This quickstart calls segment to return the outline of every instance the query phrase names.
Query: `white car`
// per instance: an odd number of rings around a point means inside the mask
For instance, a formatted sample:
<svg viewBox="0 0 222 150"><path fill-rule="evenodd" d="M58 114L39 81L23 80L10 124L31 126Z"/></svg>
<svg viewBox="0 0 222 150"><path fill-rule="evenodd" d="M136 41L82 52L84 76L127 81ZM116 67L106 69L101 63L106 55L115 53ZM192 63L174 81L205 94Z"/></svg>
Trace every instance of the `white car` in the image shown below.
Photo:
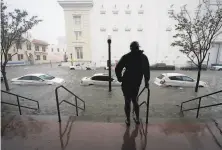
<svg viewBox="0 0 222 150"><path fill-rule="evenodd" d="M109 84L109 78L108 74L98 73L100 74L95 74L91 77L85 77L81 79L81 85L99 85L108 86ZM112 86L121 86L121 83L117 81L118 80L113 77L111 77L111 82Z"/></svg>
<svg viewBox="0 0 222 150"><path fill-rule="evenodd" d="M175 73L164 73L162 74L155 79L154 83L159 86L164 86L169 87L173 86L186 87L195 87L196 85L196 80L195 80L190 77L183 74ZM207 84L205 82L201 81L199 81L199 87L207 87Z"/></svg>
<svg viewBox="0 0 222 150"><path fill-rule="evenodd" d="M218 66L220 65L216 66L218 65L211 67L211 70L222 71L222 66Z"/></svg>
<svg viewBox="0 0 222 150"><path fill-rule="evenodd" d="M61 84L65 82L64 79L58 78L52 76L47 74L37 73L35 74L28 74L21 77L15 78L14 78L11 80L12 84L27 85L48 85L57 84Z"/></svg>

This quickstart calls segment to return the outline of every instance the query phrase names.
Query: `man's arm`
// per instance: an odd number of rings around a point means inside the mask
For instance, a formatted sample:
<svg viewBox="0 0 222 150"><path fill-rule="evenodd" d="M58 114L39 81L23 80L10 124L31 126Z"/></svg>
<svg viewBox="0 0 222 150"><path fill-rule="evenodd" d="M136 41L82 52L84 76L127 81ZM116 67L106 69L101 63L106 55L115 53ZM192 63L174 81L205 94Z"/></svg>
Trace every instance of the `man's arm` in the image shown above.
<svg viewBox="0 0 222 150"><path fill-rule="evenodd" d="M122 71L125 66L125 64L124 55L119 61L116 66L115 71L117 78L119 82L122 82Z"/></svg>
<svg viewBox="0 0 222 150"><path fill-rule="evenodd" d="M148 83L150 79L150 67L148 59L144 54L143 65L143 71L145 82L145 86L148 87Z"/></svg>

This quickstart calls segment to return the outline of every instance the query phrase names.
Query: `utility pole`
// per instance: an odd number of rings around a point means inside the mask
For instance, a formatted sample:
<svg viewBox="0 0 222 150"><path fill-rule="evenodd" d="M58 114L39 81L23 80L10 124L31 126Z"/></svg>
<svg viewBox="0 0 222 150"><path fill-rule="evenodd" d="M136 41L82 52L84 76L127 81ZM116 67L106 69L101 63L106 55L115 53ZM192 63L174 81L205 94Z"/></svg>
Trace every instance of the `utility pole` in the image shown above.
<svg viewBox="0 0 222 150"><path fill-rule="evenodd" d="M208 53L207 65L207 69L208 67L209 59L210 53Z"/></svg>
<svg viewBox="0 0 222 150"><path fill-rule="evenodd" d="M111 92L111 36L108 36L108 41L107 39L108 47L108 60L107 64L109 71L109 92Z"/></svg>

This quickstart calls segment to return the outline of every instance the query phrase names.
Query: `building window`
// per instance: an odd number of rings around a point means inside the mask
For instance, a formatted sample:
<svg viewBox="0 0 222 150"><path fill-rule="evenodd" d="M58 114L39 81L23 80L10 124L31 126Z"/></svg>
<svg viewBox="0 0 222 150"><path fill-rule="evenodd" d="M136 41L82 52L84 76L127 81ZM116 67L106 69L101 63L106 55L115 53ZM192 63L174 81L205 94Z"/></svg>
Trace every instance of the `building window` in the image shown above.
<svg viewBox="0 0 222 150"><path fill-rule="evenodd" d="M9 52L7 57L8 61L12 61L11 53L10 55Z"/></svg>
<svg viewBox="0 0 222 150"><path fill-rule="evenodd" d="M131 9L130 11L129 6L128 4L126 11L125 9L125 14L131 14Z"/></svg>
<svg viewBox="0 0 222 150"><path fill-rule="evenodd" d="M40 60L40 55L36 55L36 60Z"/></svg>
<svg viewBox="0 0 222 150"><path fill-rule="evenodd" d="M142 32L144 30L142 29L144 28L140 27L136 29L138 30L136 31Z"/></svg>
<svg viewBox="0 0 222 150"><path fill-rule="evenodd" d="M111 11L114 13L112 14L118 14L118 12L120 11L116 10Z"/></svg>
<svg viewBox="0 0 222 150"><path fill-rule="evenodd" d="M118 28L117 27L113 27L113 31L116 32L118 31Z"/></svg>
<svg viewBox="0 0 222 150"><path fill-rule="evenodd" d="M138 14L144 14L143 5L141 4L139 11L138 9Z"/></svg>
<svg viewBox="0 0 222 150"><path fill-rule="evenodd" d="M106 30L106 28L102 27L100 29L101 32L105 32Z"/></svg>
<svg viewBox="0 0 222 150"><path fill-rule="evenodd" d="M76 25L80 25L81 23L81 16L79 15L75 15L77 16L73 16L75 26Z"/></svg>
<svg viewBox="0 0 222 150"><path fill-rule="evenodd" d="M43 60L47 60L47 59L46 55L43 55Z"/></svg>
<svg viewBox="0 0 222 150"><path fill-rule="evenodd" d="M31 50L31 43L29 42L25 45L27 46L27 50Z"/></svg>
<svg viewBox="0 0 222 150"><path fill-rule="evenodd" d="M42 51L45 52L46 51L46 47L44 46L42 46Z"/></svg>
<svg viewBox="0 0 222 150"><path fill-rule="evenodd" d="M126 26L125 31L129 32L130 30L131 32L131 28L127 27Z"/></svg>
<svg viewBox="0 0 222 150"><path fill-rule="evenodd" d="M76 58L79 59L83 59L83 54L82 47L75 47L76 53Z"/></svg>
<svg viewBox="0 0 222 150"><path fill-rule="evenodd" d="M131 14L131 10L127 10L126 9L125 14Z"/></svg>
<svg viewBox="0 0 222 150"><path fill-rule="evenodd" d="M106 11L104 10L100 10L100 14L106 14Z"/></svg>
<svg viewBox="0 0 222 150"><path fill-rule="evenodd" d="M138 14L144 14L144 10L140 10L139 9Z"/></svg>
<svg viewBox="0 0 222 150"><path fill-rule="evenodd" d="M35 45L35 51L39 51L39 46L37 45Z"/></svg>
<svg viewBox="0 0 222 150"><path fill-rule="evenodd" d="M20 59L23 59L23 54L20 54Z"/></svg>
<svg viewBox="0 0 222 150"><path fill-rule="evenodd" d="M58 53L59 52L59 48L57 48Z"/></svg>
<svg viewBox="0 0 222 150"><path fill-rule="evenodd" d="M17 54L18 58L18 61L22 60L21 59L20 54Z"/></svg>
<svg viewBox="0 0 222 150"><path fill-rule="evenodd" d="M51 48L52 53L53 52L53 48Z"/></svg>
<svg viewBox="0 0 222 150"><path fill-rule="evenodd" d="M82 34L82 32L80 31L73 31L75 32L76 40L79 40L81 38Z"/></svg>
<svg viewBox="0 0 222 150"><path fill-rule="evenodd" d="M21 43L19 42L16 43L16 48L18 49L22 49Z"/></svg>
<svg viewBox="0 0 222 150"><path fill-rule="evenodd" d="M113 14L118 14L119 11L117 9L115 4L113 11L112 10Z"/></svg>
<svg viewBox="0 0 222 150"><path fill-rule="evenodd" d="M106 14L106 11L104 9L103 4L101 7L100 14Z"/></svg>

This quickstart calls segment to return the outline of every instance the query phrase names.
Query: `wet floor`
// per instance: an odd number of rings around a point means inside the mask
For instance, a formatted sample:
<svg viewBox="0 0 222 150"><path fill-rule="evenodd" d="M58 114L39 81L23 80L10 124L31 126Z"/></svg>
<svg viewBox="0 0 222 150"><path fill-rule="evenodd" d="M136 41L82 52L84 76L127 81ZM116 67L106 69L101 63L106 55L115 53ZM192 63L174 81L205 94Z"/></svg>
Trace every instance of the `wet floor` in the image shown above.
<svg viewBox="0 0 222 150"><path fill-rule="evenodd" d="M122 93L120 87L114 87L111 93L108 92L108 87L80 86L80 79L86 76L90 76L96 73L107 72L102 69L90 71L71 70L67 67L58 67L55 63L52 67L48 64L43 65L10 67L7 68L8 80L30 73L46 73L58 77L64 78L66 82L65 86L81 98L86 101L86 111L83 115L88 118L93 117L100 117L113 118L124 117L123 106L124 108L124 103ZM174 118L178 117L179 107L180 103L193 97L222 89L222 77L221 79L222 72L207 71L203 71L201 75L201 80L206 82L209 84L209 88L201 88L198 94L195 93L193 88L160 88L153 83L155 77L164 72L171 72L173 71L151 71L151 75L150 88L151 92L150 103L150 116L158 118ZM26 86L12 85L10 84L11 92L19 94L33 99L39 101L41 111L39 112L28 111L24 109L21 110L26 114L54 115L57 114L56 106L55 91L56 86L52 85L40 86ZM207 109L203 109L200 111L201 117L221 117L222 111L221 105L218 107L214 107ZM61 110L63 115L75 115L75 109L68 105L62 103ZM208 104L217 103L222 101L222 94L218 94L203 101L203 104ZM59 90L59 96L60 100L67 100L74 103L74 98L64 90ZM13 96L7 96L6 94L2 94L2 100L16 103L16 98ZM178 70L173 72L178 72L186 74L196 79L197 71L182 71ZM2 109L9 112L15 111L16 114L19 110L13 106L8 106L4 105ZM21 104L28 106L36 107L35 104L21 99ZM146 100L147 93L146 91L140 96L140 101ZM196 112L197 111L192 111L185 114L195 118ZM141 116L145 117L145 107L141 107ZM189 105L184 105L188 108L198 105L195 103L190 103ZM2 83L2 87L4 90L4 86ZM81 103L79 103L80 107Z"/></svg>
<svg viewBox="0 0 222 150"><path fill-rule="evenodd" d="M135 126L133 123L128 129L123 123L110 123L86 122L76 121L76 117L66 117L60 124L53 117L39 116L12 116L13 118L2 130L2 150L15 150L13 149L21 150L69 150L73 149L80 150L169 150L220 150L222 142L221 134L219 134L219 129L215 128L215 125L210 122L199 122L186 120L182 122L179 121L167 120L156 123L150 124L147 126L143 124ZM222 124L221 120L217 120L221 124Z"/></svg>

